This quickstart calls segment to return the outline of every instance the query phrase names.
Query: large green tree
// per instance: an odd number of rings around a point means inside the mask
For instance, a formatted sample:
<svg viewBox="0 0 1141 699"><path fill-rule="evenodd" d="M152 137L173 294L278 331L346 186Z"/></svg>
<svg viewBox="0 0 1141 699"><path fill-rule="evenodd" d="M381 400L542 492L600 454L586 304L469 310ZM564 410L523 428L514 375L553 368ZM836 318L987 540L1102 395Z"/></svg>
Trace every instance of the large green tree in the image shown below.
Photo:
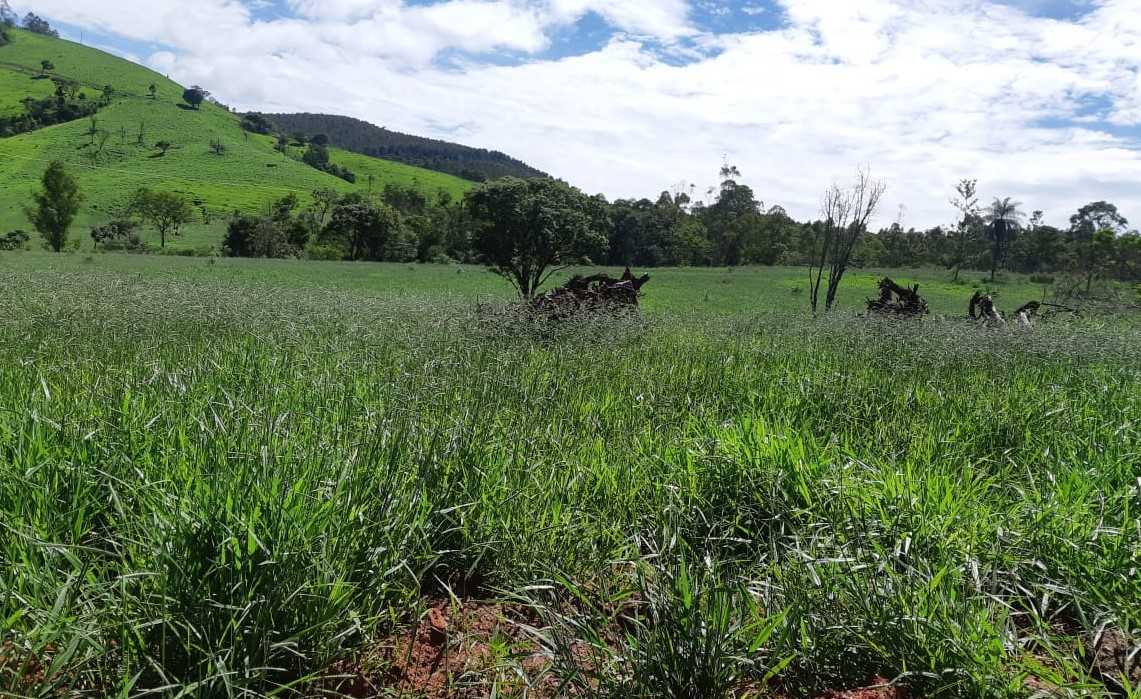
<svg viewBox="0 0 1141 699"><path fill-rule="evenodd" d="M742 225L742 220L752 215L757 214L761 205L751 188L738 182L742 174L737 167L725 163L720 171L721 183L716 192L716 198L713 204L701 210L701 216L708 232L715 265L735 266L741 264L744 249L746 244L744 238L748 224Z"/></svg>
<svg viewBox="0 0 1141 699"><path fill-rule="evenodd" d="M176 193L155 191L143 188L137 191L133 197L129 209L158 231L160 235L160 247L164 248L168 237L178 236L182 226L191 221L193 217L193 210L189 201Z"/></svg>
<svg viewBox="0 0 1141 699"><path fill-rule="evenodd" d="M488 183L469 191L464 202L477 227L473 242L476 251L493 271L507 279L524 299L532 298L552 274L586 258L603 254L608 245L602 219L605 215L601 202L562 182L546 178L523 179L508 177Z"/></svg>
<svg viewBox="0 0 1141 699"><path fill-rule="evenodd" d="M1085 277L1085 289L1087 296L1092 288L1092 282L1100 267L1104 264L1106 251L1114 247L1106 244L1106 231L1111 239L1126 228L1128 221L1118 211L1116 206L1105 201L1098 201L1083 206L1070 218L1069 240L1074 249L1077 271Z"/></svg>
<svg viewBox="0 0 1141 699"><path fill-rule="evenodd" d="M33 206L25 209L26 216L53 251L60 252L66 243L71 224L78 213L83 200L83 196L75 179L67 172L62 162L55 161L50 163L42 178L42 190L33 193Z"/></svg>
<svg viewBox="0 0 1141 699"><path fill-rule="evenodd" d="M210 94L208 91L196 85L184 90L182 97L185 102L195 110L199 109L201 105Z"/></svg>
<svg viewBox="0 0 1141 699"><path fill-rule="evenodd" d="M377 261L384 260L391 245L398 240L403 240L403 221L398 211L392 207L382 203L374 203L358 199L347 199L334 208L321 237L323 243L343 247L346 259Z"/></svg>

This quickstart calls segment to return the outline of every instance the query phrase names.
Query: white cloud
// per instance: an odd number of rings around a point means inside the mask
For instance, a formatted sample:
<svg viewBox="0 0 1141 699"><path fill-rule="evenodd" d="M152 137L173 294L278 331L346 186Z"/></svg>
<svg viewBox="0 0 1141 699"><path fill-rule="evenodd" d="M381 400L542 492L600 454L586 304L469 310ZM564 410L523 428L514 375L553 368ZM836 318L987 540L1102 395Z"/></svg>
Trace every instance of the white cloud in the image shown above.
<svg viewBox="0 0 1141 699"><path fill-rule="evenodd" d="M149 1L38 0L44 12L61 20L92 25L171 46L149 61L183 82L205 84L222 100L243 108L339 112L412 133L449 138L506 151L593 192L617 196L651 196L681 179L711 183L723 153L739 166L760 197L804 217L815 215L819 194L833 179L847 179L858 164L867 163L890 183L886 212L907 204L909 225L932 225L952 219L946 200L955 181L976 176L987 196L1013 196L1061 223L1074 208L1092 199L1115 199L1127 215L1141 221L1141 153L1138 146L1087 127L1043 128L1042 121L1075 118L1088 97L1100 96L1116 125L1141 128L1141 5L1134 0L1104 0L1080 21L1066 22L1028 16L1016 7L977 0L862 0L859 4L820 0L781 0L789 23L779 31L713 36L696 33L687 5L679 0L639 3L596 0L448 0L431 5L407 5L397 0L292 0L299 17L258 23L234 0ZM469 61L459 71L437 68L431 61L441 50L541 52L562 28L587 12L596 12L623 33L600 50L561 60L498 66ZM685 37L720 53L683 65L660 60L660 46ZM655 49L643 43L642 36L656 37Z"/></svg>

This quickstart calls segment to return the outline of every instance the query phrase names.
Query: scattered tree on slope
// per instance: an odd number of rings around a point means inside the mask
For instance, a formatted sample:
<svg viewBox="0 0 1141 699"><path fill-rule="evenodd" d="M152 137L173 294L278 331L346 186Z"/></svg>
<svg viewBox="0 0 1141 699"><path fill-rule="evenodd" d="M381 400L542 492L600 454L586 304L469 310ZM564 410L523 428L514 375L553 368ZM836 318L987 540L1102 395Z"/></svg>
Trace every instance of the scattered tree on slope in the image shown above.
<svg viewBox="0 0 1141 699"><path fill-rule="evenodd" d="M25 210L29 220L54 252L60 252L66 244L69 230L72 222L79 211L83 198L76 181L66 170L62 162L54 161L47 168L42 178L42 190L33 193L33 206Z"/></svg>
<svg viewBox="0 0 1141 699"><path fill-rule="evenodd" d="M181 227L192 220L193 210L189 202L180 195L170 192L157 192L144 188L137 191L133 197L129 206L130 211L138 216L160 233L160 247L165 248L168 237L174 237L180 234Z"/></svg>

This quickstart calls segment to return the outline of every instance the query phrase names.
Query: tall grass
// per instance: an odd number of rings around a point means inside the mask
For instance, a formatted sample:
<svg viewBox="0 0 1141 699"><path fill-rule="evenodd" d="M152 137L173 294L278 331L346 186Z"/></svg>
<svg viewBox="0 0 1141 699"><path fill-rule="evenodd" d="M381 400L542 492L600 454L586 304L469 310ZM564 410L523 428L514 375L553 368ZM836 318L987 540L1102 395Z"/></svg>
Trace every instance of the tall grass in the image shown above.
<svg viewBox="0 0 1141 699"><path fill-rule="evenodd" d="M781 314L690 315L680 310L554 329L507 321L464 298L402 296L74 271L35 273L14 270L0 282L0 636L0 693L41 697L64 691L92 696L247 696L303 694L329 665L410 618L420 598L463 586L474 593L517 592L544 612L543 638L566 685L619 695L726 696L777 687L796 695L881 674L926 692L963 696L1023 696L1028 673L1074 692L1102 690L1074 650L1076 639L1105 625L1131 633L1141 628L1139 326L1131 320L1055 322L1029 332L987 331L955 320L893 323L840 318L819 322ZM585 669L562 653L572 635L600 655ZM590 640L626 601L633 605L620 634Z"/></svg>

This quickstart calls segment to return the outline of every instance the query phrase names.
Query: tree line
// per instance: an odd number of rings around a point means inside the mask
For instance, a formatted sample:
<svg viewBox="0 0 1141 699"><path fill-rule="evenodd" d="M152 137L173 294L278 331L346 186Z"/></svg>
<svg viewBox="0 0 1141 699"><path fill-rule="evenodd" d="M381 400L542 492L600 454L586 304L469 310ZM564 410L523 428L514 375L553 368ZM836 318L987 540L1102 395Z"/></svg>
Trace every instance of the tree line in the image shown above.
<svg viewBox="0 0 1141 699"><path fill-rule="evenodd" d="M236 212L230 217L221 247L224 255L244 257L303 257L328 260L412 262L463 262L487 265L509 280L523 298L533 296L554 271L573 265L688 266L789 265L810 267L811 306L830 309L846 271L852 267L945 267L955 280L963 269L989 269L992 279L1003 269L1034 274L1069 273L1089 292L1096 278L1141 280L1141 237L1112 203L1097 200L1073 212L1065 229L1046 225L1041 210L1025 215L1021 204L1004 197L982 206L976 180L961 180L949 201L959 220L952 226L918 230L895 223L875 231L868 229L887 186L861 170L852 186L833 185L825 191L819 219L800 223L779 206L764 208L733 166L725 166L708 205L684 192L664 192L656 199L607 201L550 178L503 178L477 186L458 201L442 190L432 197L414 188L390 183L376 193L341 193L323 188L304 198L293 193L254 212ZM141 189L110 224L91 230L96 245L131 247L141 223L159 232L162 247L196 216L192 206L180 195ZM52 249L61 250L83 197L61 163L50 165L27 216Z"/></svg>
<svg viewBox="0 0 1141 699"><path fill-rule="evenodd" d="M874 231L867 228L881 198L866 177L856 184L863 201L845 202L846 188L829 187L820 219L798 222L779 206L765 208L748 186L739 183L740 171L727 166L709 204L694 200L686 192L664 192L656 199L609 201L600 195L589 196L566 184L545 178L530 178L555 184L519 204L583 216L602 244L581 251L581 257L599 265L648 267L675 266L803 265L836 256L828 249L836 243L851 266L892 268L946 267L956 279L961 269L1006 270L1023 273L1077 272L1090 279L1099 275L1121 279L1141 277L1140 238L1111 202L1092 202L1072 214L1069 227L1059 228L1045 224L1042 210L1025 215L1021 204L1008 198L981 205L974 180L958 183L949 206L959 220L953 225L917 230L897 222ZM287 209L311 232L305 241L330 240L321 234L339 208L336 228L358 234L343 211L352 208L360 220L379 218L391 221L394 239L411 240L419 253L413 258L391 252L379 255L349 250L344 259L362 259L479 262L484 252L475 244L481 227L513 213L505 204L493 209L481 203L489 194L531 179L504 178L478 186L461 201L442 192L434 197L392 183L373 195L354 193L337 198L331 190L315 192L310 205L293 196ZM283 254L306 255L305 247L294 244L290 247L266 246ZM551 225L547 220L536 220L534 226ZM317 256L328 257L327 248Z"/></svg>

